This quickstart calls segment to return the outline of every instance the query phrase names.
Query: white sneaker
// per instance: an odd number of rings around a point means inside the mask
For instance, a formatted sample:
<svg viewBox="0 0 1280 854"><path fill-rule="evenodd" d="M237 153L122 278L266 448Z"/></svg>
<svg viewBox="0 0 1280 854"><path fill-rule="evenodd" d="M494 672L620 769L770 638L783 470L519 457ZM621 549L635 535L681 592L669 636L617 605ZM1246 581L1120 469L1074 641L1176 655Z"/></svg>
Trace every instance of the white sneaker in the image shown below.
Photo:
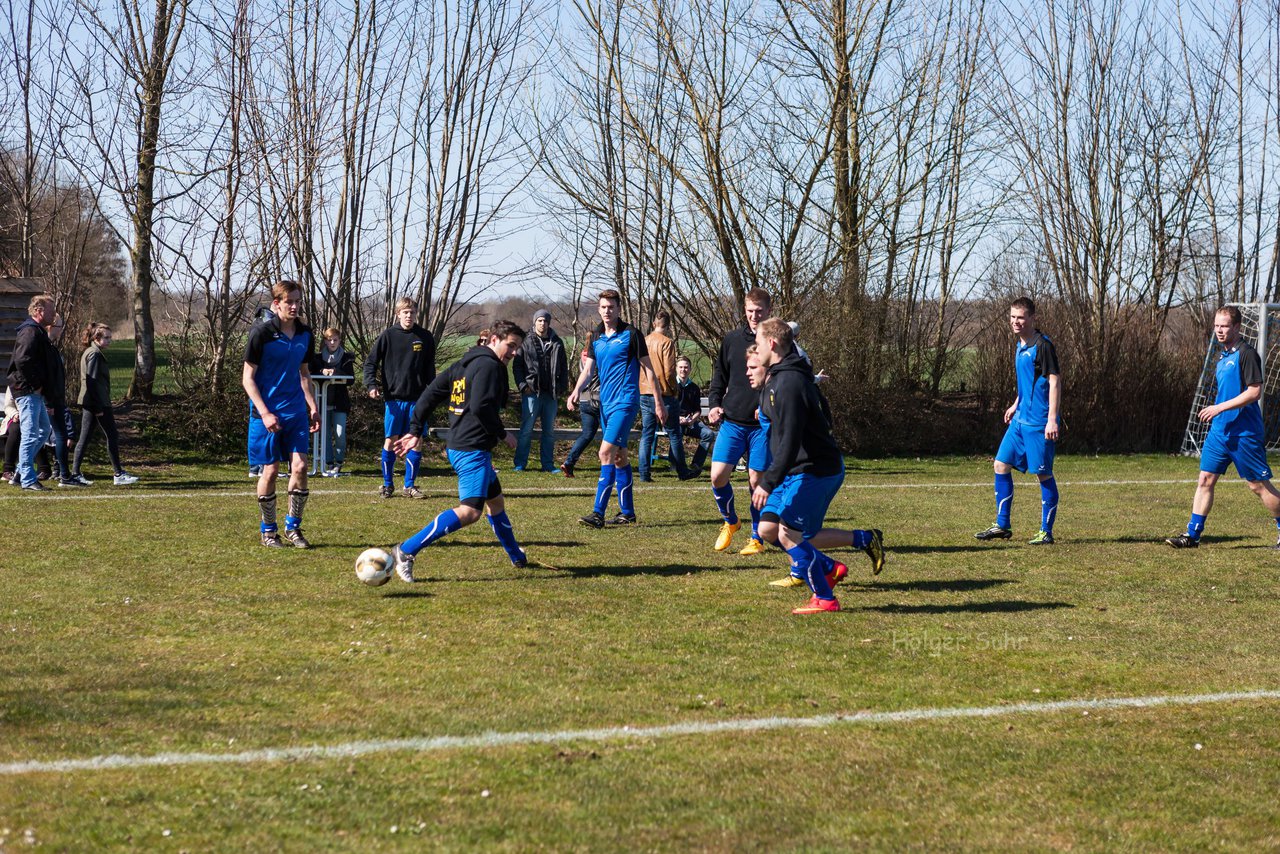
<svg viewBox="0 0 1280 854"><path fill-rule="evenodd" d="M121 472L121 473L114 475L113 482L117 486L124 486L134 484L138 482L138 478L126 472Z"/></svg>
<svg viewBox="0 0 1280 854"><path fill-rule="evenodd" d="M416 580L413 572L415 556L404 553L398 544L391 551L394 563L394 569L397 575L403 582L413 584Z"/></svg>

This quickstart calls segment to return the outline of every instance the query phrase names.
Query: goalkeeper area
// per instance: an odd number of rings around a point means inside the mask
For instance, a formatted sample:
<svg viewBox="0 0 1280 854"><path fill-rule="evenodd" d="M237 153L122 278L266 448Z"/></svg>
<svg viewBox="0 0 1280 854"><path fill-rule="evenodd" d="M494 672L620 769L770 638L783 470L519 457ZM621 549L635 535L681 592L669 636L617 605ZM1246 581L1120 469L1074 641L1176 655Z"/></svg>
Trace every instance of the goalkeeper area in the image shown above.
<svg viewBox="0 0 1280 854"><path fill-rule="evenodd" d="M828 514L829 525L883 528L890 562L876 578L861 552L833 551L851 570L837 590L844 611L805 619L789 613L808 593L770 587L789 567L781 550L750 557L711 550L720 522L707 482L636 484L637 527L595 531L575 524L590 502L595 479L502 471L508 513L529 556L546 568L514 569L485 525L471 526L421 552L415 568L421 583L365 587L351 567L361 549L395 543L455 501L454 480L438 458L419 482L430 501L378 500L374 477L311 482L306 551L262 549L252 493L241 466L152 469L138 491L95 489L35 496L0 489L9 535L0 549L0 850L534 850L1266 849L1280 846L1280 657L1275 654L1280 576L1275 527L1234 472L1223 479L1200 549L1174 552L1162 540L1185 523L1197 470L1193 460L1157 456L1059 457L1057 546L1027 547L1041 514L1035 478L1016 476L1012 540L980 544L971 535L992 522L989 458L846 460L848 475ZM743 507L745 476L734 480Z"/></svg>

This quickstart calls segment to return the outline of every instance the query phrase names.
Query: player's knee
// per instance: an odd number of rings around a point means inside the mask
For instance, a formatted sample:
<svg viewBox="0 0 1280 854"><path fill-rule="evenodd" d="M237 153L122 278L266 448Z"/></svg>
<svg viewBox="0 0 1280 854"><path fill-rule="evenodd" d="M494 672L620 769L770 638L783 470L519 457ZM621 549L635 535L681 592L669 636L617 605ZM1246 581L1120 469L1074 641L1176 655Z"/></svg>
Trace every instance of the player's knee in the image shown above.
<svg viewBox="0 0 1280 854"><path fill-rule="evenodd" d="M1217 481L1218 475L1212 472L1201 471L1198 480L1198 486L1206 488L1213 488Z"/></svg>
<svg viewBox="0 0 1280 854"><path fill-rule="evenodd" d="M454 511L460 522L464 526L472 524L477 521L481 513L480 506L476 506L471 500L465 500Z"/></svg>
<svg viewBox="0 0 1280 854"><path fill-rule="evenodd" d="M1008 474L1012 472L1012 467L1008 464L998 460L995 460L993 466L994 472L1001 475Z"/></svg>
<svg viewBox="0 0 1280 854"><path fill-rule="evenodd" d="M775 521L762 519L758 525L757 531L761 539L765 542L770 544L777 545L780 525Z"/></svg>

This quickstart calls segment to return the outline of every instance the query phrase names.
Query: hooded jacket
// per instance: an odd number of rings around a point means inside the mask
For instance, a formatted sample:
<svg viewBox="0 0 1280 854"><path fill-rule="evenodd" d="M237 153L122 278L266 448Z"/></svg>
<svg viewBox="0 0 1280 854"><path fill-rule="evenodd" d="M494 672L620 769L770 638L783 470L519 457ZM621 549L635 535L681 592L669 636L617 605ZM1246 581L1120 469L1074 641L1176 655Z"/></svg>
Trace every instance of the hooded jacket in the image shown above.
<svg viewBox="0 0 1280 854"><path fill-rule="evenodd" d="M407 331L396 323L378 336L363 365L363 381L366 389L380 389L386 398L396 400L416 400L422 392L436 377L436 343L431 332L416 323ZM378 368L381 367L382 381L378 382Z"/></svg>
<svg viewBox="0 0 1280 854"><path fill-rule="evenodd" d="M564 396L568 388L568 368L565 347L561 338L550 328L545 339L533 332L528 334L513 360L513 372L519 389L523 394Z"/></svg>
<svg viewBox="0 0 1280 854"><path fill-rule="evenodd" d="M49 387L52 383L56 356L55 349L47 333L33 318L29 317L18 326L12 358L7 370L7 382L15 398L39 392L47 397L54 391ZM65 400L65 388L60 396Z"/></svg>
<svg viewBox="0 0 1280 854"><path fill-rule="evenodd" d="M500 413L507 401L509 390L507 367L488 346L480 345L472 348L460 359L435 378L419 397L413 411L409 431L416 436L421 436L432 410L447 400L450 417L450 429L446 444L447 449L461 451L491 451L505 436L506 430L501 421Z"/></svg>
<svg viewBox="0 0 1280 854"><path fill-rule="evenodd" d="M772 463L761 479L759 486L772 493L788 475L807 473L820 477L838 474L842 469L842 457L831 433L830 420L808 364L794 350L769 369L759 400L760 412L770 422L769 439Z"/></svg>
<svg viewBox="0 0 1280 854"><path fill-rule="evenodd" d="M760 396L751 387L746 374L746 350L756 339L745 320L739 327L724 336L718 356L713 365L713 373L708 389L709 408L722 407L728 421L745 426L756 426L755 412Z"/></svg>

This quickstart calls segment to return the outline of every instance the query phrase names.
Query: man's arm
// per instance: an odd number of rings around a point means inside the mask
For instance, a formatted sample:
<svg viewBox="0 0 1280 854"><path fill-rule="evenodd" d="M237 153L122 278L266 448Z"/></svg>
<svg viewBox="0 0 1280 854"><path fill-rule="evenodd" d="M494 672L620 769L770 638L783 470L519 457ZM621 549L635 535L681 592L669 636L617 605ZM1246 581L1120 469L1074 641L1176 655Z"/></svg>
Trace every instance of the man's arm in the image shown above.
<svg viewBox="0 0 1280 854"><path fill-rule="evenodd" d="M1045 434L1046 440L1056 440L1059 435L1059 425L1058 416L1061 392L1061 380L1060 375L1054 373L1049 375L1048 412Z"/></svg>
<svg viewBox="0 0 1280 854"><path fill-rule="evenodd" d="M242 373L242 386L260 417L265 428L270 432L276 432L279 428L279 420L277 416L268 410L264 400L256 383L256 377L257 365L244 361Z"/></svg>
<svg viewBox="0 0 1280 854"><path fill-rule="evenodd" d="M581 363L582 367L579 378L569 396L567 400L567 407L570 411L574 410L582 391L589 382L595 365L595 361L593 357L589 355L585 355Z"/></svg>
<svg viewBox="0 0 1280 854"><path fill-rule="evenodd" d="M303 359L299 368L300 380L305 399L307 403L310 428L310 432L317 432L320 428L320 418L312 387L309 359Z"/></svg>
<svg viewBox="0 0 1280 854"><path fill-rule="evenodd" d="M380 389L377 379L377 372L384 354L386 333L384 332L375 341L363 364L363 382L369 397L375 399L380 396Z"/></svg>

